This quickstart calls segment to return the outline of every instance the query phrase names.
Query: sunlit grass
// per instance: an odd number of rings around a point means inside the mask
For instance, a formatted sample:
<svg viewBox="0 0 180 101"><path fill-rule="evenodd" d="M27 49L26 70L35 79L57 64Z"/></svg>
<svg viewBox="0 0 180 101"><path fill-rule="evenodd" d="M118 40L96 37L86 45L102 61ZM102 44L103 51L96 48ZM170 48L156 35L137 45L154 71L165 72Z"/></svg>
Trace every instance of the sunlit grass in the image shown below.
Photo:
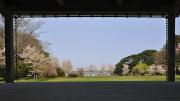
<svg viewBox="0 0 180 101"><path fill-rule="evenodd" d="M50 78L46 78L36 79L38 80L24 78L17 80L14 81L17 82L101 82L106 81L104 82L113 81L166 81L166 76L164 75L162 76L111 76L103 77L105 76L101 77L64 77ZM180 75L176 75L176 81L180 81ZM0 78L0 83L5 82L2 80L4 80L1 76Z"/></svg>
<svg viewBox="0 0 180 101"><path fill-rule="evenodd" d="M44 78L36 80L32 79L25 79L27 78L17 80L17 82L99 82L106 81L104 82L113 81L165 81L166 79L166 77L164 76L110 76L106 77L65 77L49 78ZM176 76L179 78L180 80L180 76Z"/></svg>
<svg viewBox="0 0 180 101"><path fill-rule="evenodd" d="M0 77L0 83L3 83L4 82L4 78L2 77Z"/></svg>
<svg viewBox="0 0 180 101"><path fill-rule="evenodd" d="M0 81L4 80L4 78L2 77L0 77Z"/></svg>

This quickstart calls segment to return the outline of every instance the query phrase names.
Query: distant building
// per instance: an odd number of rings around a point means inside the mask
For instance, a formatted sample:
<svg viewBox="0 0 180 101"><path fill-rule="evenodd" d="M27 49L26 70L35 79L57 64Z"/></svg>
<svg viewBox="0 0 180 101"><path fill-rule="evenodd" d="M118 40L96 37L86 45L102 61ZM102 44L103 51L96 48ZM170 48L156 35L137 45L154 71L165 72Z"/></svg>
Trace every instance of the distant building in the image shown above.
<svg viewBox="0 0 180 101"><path fill-rule="evenodd" d="M84 71L84 76L111 76L113 74L107 71L102 71L104 72L100 71L96 71L92 72L88 71Z"/></svg>

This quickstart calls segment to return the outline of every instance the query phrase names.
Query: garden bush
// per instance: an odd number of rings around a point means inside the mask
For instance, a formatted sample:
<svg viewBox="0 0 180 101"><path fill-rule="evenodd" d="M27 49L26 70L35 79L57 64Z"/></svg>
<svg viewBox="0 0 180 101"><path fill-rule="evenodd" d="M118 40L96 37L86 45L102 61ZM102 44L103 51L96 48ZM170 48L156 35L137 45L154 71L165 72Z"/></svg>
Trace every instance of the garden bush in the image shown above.
<svg viewBox="0 0 180 101"><path fill-rule="evenodd" d="M70 77L78 77L78 74L74 73L71 73L67 75Z"/></svg>
<svg viewBox="0 0 180 101"><path fill-rule="evenodd" d="M148 65L144 63L138 63L137 65L132 68L132 71L133 75L141 75L141 76L146 74L147 72L148 74Z"/></svg>
<svg viewBox="0 0 180 101"><path fill-rule="evenodd" d="M63 69L59 68L56 69L56 70L58 77L62 77L65 76L65 73Z"/></svg>
<svg viewBox="0 0 180 101"><path fill-rule="evenodd" d="M19 61L18 60L17 68L14 70L18 70L14 72L16 72L15 76L17 76L15 77L19 79L20 78L26 77L29 73L29 71L31 68L32 67L28 66L29 65L23 62Z"/></svg>
<svg viewBox="0 0 180 101"><path fill-rule="evenodd" d="M1 66L0 69L0 77L4 77L4 74L5 70L4 66Z"/></svg>

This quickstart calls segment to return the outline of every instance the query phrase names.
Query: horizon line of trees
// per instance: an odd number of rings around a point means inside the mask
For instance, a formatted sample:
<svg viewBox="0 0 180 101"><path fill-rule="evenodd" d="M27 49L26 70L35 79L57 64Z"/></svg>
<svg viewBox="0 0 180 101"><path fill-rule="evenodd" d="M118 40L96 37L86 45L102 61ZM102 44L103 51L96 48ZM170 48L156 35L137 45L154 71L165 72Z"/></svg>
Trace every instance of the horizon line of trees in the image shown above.
<svg viewBox="0 0 180 101"><path fill-rule="evenodd" d="M144 50L144 51L137 54L134 54L121 59L117 64L115 64L114 74L117 75L126 75L135 74L139 75L150 74L154 74L161 75L165 74L167 66L166 65L166 49L164 45L159 51L155 50ZM180 74L180 48L179 50L180 42L180 35L176 35L175 38L176 52L175 56L176 74ZM153 72L155 73L152 73Z"/></svg>
<svg viewBox="0 0 180 101"><path fill-rule="evenodd" d="M50 77L65 76L70 75L70 74L73 70L73 65L70 59L66 59L61 61L61 64L60 62L57 58L53 56L46 50L48 46L47 42L43 42L37 38L40 35L39 30L44 23L45 22L37 21L30 19L18 18L17 21L17 25L13 25L18 27L17 28L17 43L14 44L17 44L17 63L15 67L15 76L18 80L18 78L27 77L27 76L36 78L45 77ZM4 76L5 66L5 50L4 27L4 19L1 15L0 18L0 76ZM85 69L91 71L97 71L97 67L94 65L90 65L92 66L86 66L86 68L80 67L75 70L78 71L80 75L83 75L83 72ZM101 70L105 70L107 66L105 64L104 67L102 65ZM114 67L109 65L109 67L113 67L112 68L108 68L113 72Z"/></svg>
<svg viewBox="0 0 180 101"><path fill-rule="evenodd" d="M67 76L73 74L74 67L70 59L66 59L61 61L61 64L60 62L57 58L51 55L47 50L48 45L47 43L49 42L43 42L38 39L39 33L40 35L39 30L43 24L45 22L36 21L29 19L18 18L17 21L17 57L18 63L17 61L15 72L18 74L15 74L16 78L20 78L29 76L33 76L34 78L47 77ZM166 68L166 51L165 47L162 47L159 51L155 50L146 50L138 54L134 54L126 57L122 59L114 66L109 64L105 65L102 65L98 67L95 65L91 65L83 67L79 67L75 70L78 72L77 76L83 76L84 71L94 72L97 71L108 71L115 75L127 75L131 74L136 75L145 75L146 73L155 74L164 74L164 72ZM0 76L4 76L5 66L5 48L4 38L5 34L4 27L4 20L2 16L0 16ZM177 65L176 71L180 70L180 50L177 50L176 55L176 67ZM176 45L177 47L179 42L180 44L180 35L176 35Z"/></svg>

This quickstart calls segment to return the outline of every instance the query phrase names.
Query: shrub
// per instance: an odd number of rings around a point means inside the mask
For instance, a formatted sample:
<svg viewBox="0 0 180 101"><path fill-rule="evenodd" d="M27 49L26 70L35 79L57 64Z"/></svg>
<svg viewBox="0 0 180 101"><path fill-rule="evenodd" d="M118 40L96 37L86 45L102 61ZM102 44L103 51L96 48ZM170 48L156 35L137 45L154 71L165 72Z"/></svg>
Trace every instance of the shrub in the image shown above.
<svg viewBox="0 0 180 101"><path fill-rule="evenodd" d="M70 77L78 77L78 74L74 73L71 73L67 75Z"/></svg>
<svg viewBox="0 0 180 101"><path fill-rule="evenodd" d="M138 63L137 65L132 68L132 71L133 75L143 75L147 73L148 73L148 65L143 63Z"/></svg>
<svg viewBox="0 0 180 101"><path fill-rule="evenodd" d="M5 67L4 65L0 65L0 77L4 77Z"/></svg>
<svg viewBox="0 0 180 101"><path fill-rule="evenodd" d="M58 77L62 77L65 76L65 73L63 69L59 68L56 69L56 70Z"/></svg>
<svg viewBox="0 0 180 101"><path fill-rule="evenodd" d="M14 70L18 70L15 72L18 73L14 75L16 75L16 78L20 78L25 77L28 75L29 71L29 70L32 68L25 63L20 61L18 61L17 67L18 68Z"/></svg>

